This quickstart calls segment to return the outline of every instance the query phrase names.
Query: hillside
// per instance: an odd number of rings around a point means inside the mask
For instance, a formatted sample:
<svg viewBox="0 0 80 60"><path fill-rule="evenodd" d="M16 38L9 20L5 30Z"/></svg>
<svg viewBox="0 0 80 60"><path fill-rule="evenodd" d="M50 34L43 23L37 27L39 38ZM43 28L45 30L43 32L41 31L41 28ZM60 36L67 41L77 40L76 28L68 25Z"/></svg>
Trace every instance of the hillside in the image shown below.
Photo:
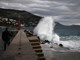
<svg viewBox="0 0 80 60"><path fill-rule="evenodd" d="M55 32L61 36L68 35L76 35L80 36L80 26L78 25L71 25L69 26L63 25L57 22L55 22L56 24L54 30Z"/></svg>
<svg viewBox="0 0 80 60"><path fill-rule="evenodd" d="M14 19L14 20L18 21L18 16L20 16L20 19L22 24L25 24L25 26L35 26L35 24L37 24L39 20L42 18L40 16L33 15L33 14L26 11L14 10L14 9L2 9L2 8L0 8L0 17L2 17L2 18ZM35 24L31 25L31 23L35 23ZM3 26L5 23L2 24ZM1 24L1 23L0 23Z"/></svg>

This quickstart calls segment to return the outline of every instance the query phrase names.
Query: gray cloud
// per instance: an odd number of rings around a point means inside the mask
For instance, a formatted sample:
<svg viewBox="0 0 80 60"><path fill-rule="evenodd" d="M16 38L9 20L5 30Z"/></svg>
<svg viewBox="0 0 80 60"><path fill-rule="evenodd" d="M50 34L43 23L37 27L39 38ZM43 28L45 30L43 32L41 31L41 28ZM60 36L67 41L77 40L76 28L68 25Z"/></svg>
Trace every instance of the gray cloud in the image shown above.
<svg viewBox="0 0 80 60"><path fill-rule="evenodd" d="M45 16L56 16L59 18L55 21L58 21L64 24L69 24L67 25L74 24L79 24L80 22L80 0L0 0L0 7L3 8L16 9L21 10L25 10L30 12L36 15Z"/></svg>

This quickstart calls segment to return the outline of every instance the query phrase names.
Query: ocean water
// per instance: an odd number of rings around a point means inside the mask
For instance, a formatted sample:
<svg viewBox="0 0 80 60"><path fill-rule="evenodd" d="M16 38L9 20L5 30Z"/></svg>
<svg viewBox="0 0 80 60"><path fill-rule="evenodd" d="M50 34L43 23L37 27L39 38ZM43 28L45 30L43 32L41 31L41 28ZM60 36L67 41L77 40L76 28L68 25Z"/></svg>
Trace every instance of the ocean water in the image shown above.
<svg viewBox="0 0 80 60"><path fill-rule="evenodd" d="M55 32L55 28L54 27L56 27L54 21L56 19L54 17L48 16L48 17L45 17L41 19L37 25L34 29L33 31L35 35L37 35L42 41L47 40L50 41L52 44L55 43L59 45L59 44L62 44L64 48L68 48L69 50L71 50L71 51L74 50L74 51L79 51L80 50L80 34L79 34L79 31L76 30L76 29L73 30L73 29L70 28L67 29L66 28L64 29L63 27L62 29L57 29L57 31ZM66 29L66 30L65 30ZM59 50L59 49L58 49ZM64 49L63 50L64 50Z"/></svg>
<svg viewBox="0 0 80 60"><path fill-rule="evenodd" d="M56 44L54 43L49 44L47 43L44 44L45 47L46 45L49 49L52 45L54 47L50 49L53 51L58 52L80 52L80 36L60 36L60 40L56 42L58 43ZM58 44L63 44L63 47L60 47ZM46 50L47 50L47 49L46 48Z"/></svg>
<svg viewBox="0 0 80 60"><path fill-rule="evenodd" d="M59 32L56 32L60 38L60 39L58 43L60 43L63 44L64 48L68 48L68 49L62 49L62 50L60 50L58 49L58 51L61 51L61 52L67 52L67 51L69 52L70 51L70 52L80 52L80 34L78 33L79 31L74 30L74 31L70 32L69 30L68 31L65 31L65 33L63 32L63 30L60 30ZM27 30L33 32L34 27L26 27L25 30ZM55 30L55 29L54 30ZM67 32L68 32L68 33ZM74 33L75 32L75 33ZM61 34L60 34L61 33Z"/></svg>
<svg viewBox="0 0 80 60"><path fill-rule="evenodd" d="M63 44L64 47L68 48L73 51L79 51L80 53L80 36L61 36L60 39L61 40L57 43Z"/></svg>

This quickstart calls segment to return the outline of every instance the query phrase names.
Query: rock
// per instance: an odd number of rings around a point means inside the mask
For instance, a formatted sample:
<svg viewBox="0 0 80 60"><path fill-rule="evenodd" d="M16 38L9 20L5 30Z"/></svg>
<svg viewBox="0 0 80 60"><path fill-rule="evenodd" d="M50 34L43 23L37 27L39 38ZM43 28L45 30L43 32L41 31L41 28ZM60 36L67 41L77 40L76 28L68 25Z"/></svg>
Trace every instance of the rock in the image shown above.
<svg viewBox="0 0 80 60"><path fill-rule="evenodd" d="M60 47L63 47L63 44L59 44Z"/></svg>

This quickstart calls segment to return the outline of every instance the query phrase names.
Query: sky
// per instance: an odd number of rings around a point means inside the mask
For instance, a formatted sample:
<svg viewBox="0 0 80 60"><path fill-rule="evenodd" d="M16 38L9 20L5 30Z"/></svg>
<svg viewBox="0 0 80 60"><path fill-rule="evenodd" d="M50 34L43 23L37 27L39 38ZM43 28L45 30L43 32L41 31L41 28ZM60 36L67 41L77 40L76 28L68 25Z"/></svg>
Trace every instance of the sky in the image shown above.
<svg viewBox="0 0 80 60"><path fill-rule="evenodd" d="M24 10L32 13L36 15L43 16L53 16L58 18L54 20L57 21L65 25L74 25L72 24L76 25L80 25L80 0L0 0L0 8L14 9L19 10Z"/></svg>

